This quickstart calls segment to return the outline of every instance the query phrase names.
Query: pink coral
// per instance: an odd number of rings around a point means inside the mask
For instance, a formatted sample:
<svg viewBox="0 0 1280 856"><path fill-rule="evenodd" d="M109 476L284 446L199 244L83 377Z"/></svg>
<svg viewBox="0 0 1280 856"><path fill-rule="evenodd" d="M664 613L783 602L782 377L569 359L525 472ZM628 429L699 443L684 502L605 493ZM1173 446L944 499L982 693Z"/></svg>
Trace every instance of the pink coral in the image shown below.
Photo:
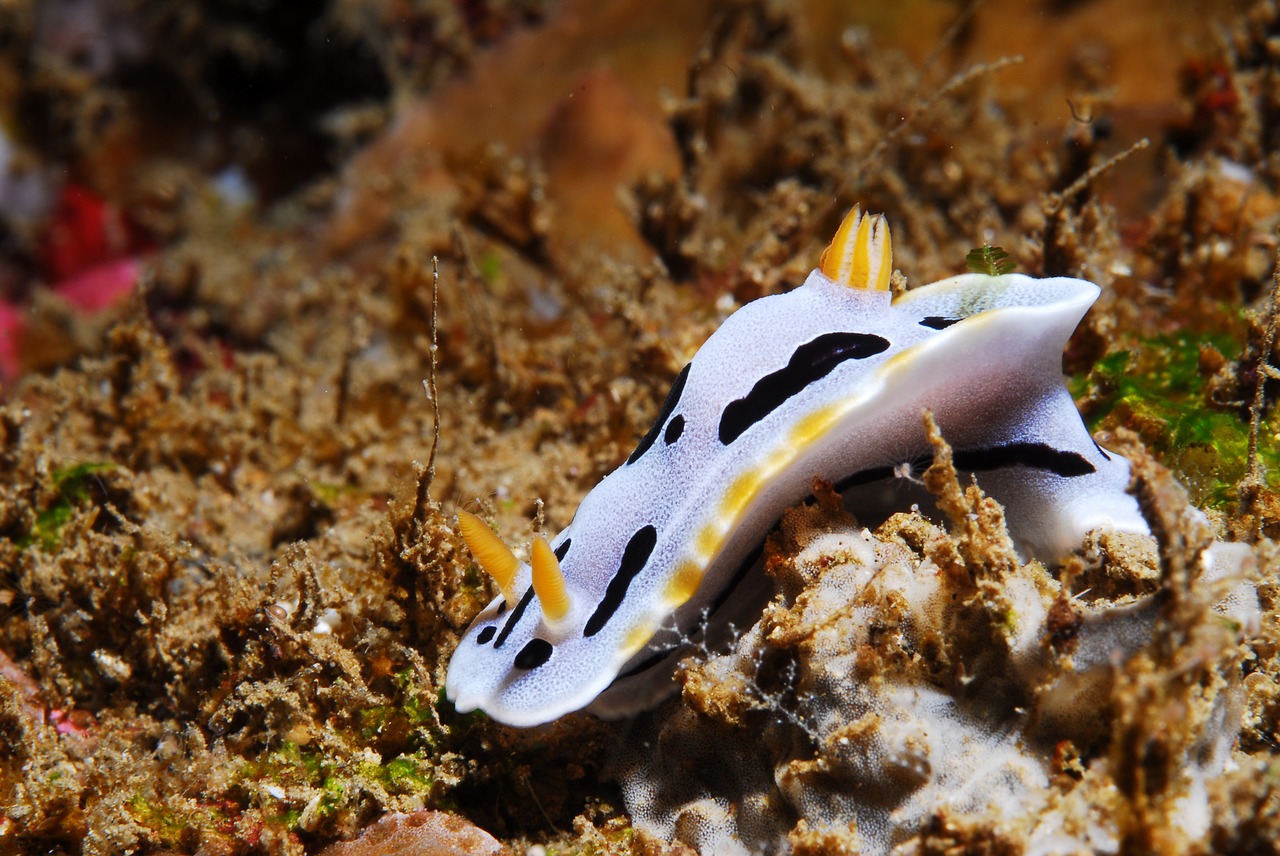
<svg viewBox="0 0 1280 856"><path fill-rule="evenodd" d="M506 856L510 853L501 843L463 817L439 811L423 810L410 813L395 813L386 815L369 827L356 839L331 846L322 851L321 856L424 856Z"/></svg>

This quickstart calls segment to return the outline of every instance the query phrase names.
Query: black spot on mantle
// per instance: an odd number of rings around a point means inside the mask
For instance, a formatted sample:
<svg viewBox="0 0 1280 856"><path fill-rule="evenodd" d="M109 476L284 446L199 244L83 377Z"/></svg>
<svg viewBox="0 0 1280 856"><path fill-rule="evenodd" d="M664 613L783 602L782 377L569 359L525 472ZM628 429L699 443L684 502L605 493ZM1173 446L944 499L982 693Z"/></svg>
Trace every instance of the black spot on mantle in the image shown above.
<svg viewBox="0 0 1280 856"><path fill-rule="evenodd" d="M664 434L664 444L670 445L676 442L683 432L685 421L683 415L677 414L670 421Z"/></svg>
<svg viewBox="0 0 1280 856"><path fill-rule="evenodd" d="M527 643L517 655L514 660L514 666L519 669L528 670L536 668L546 663L550 658L553 652L553 646L545 640L538 638L534 638Z"/></svg>
<svg viewBox="0 0 1280 856"><path fill-rule="evenodd" d="M938 316L927 316L919 321L919 325L938 330L942 330L964 319L958 318Z"/></svg>

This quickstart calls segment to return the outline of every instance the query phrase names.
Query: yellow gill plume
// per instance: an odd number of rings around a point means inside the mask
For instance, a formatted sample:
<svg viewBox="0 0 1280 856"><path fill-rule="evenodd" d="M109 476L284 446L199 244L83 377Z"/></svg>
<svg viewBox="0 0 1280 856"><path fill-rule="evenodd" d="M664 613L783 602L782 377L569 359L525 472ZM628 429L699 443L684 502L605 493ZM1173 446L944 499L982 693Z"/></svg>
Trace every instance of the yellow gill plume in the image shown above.
<svg viewBox="0 0 1280 856"><path fill-rule="evenodd" d="M820 262L821 272L834 281L851 288L874 291L888 291L892 265L892 252L889 226L883 215L863 215L858 204L845 217L828 247L823 252Z"/></svg>
<svg viewBox="0 0 1280 856"><path fill-rule="evenodd" d="M571 601L557 558L546 540L539 536L535 536L531 548L532 583L547 623L553 625L564 619L570 611Z"/></svg>
<svg viewBox="0 0 1280 856"><path fill-rule="evenodd" d="M508 607L515 607L517 600L514 584L519 562L511 551L480 517L463 510L458 510L457 515L461 534L474 558L484 571L494 578Z"/></svg>

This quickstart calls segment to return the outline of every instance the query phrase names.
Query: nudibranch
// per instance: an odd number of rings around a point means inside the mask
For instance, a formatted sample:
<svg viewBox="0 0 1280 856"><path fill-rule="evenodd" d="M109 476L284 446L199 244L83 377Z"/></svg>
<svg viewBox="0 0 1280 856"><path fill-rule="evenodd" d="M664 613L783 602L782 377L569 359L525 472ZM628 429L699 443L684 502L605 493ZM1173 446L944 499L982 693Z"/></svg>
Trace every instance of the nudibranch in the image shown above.
<svg viewBox="0 0 1280 856"><path fill-rule="evenodd" d="M1129 461L1094 442L1065 387L1060 358L1068 338L1101 291L1094 283L1072 278L963 274L891 297L892 254L888 223L854 207L802 287L749 303L727 318L678 374L652 426L626 461L585 496L568 527L549 542L534 539L528 564L519 561L480 519L459 511L460 529L476 561L498 581L501 594L473 621L449 663L445 690L460 712L479 708L501 723L532 727L585 707L603 715L623 715L649 705L672 689L670 664L690 638L764 589L763 574L753 572L764 538L786 509L810 495L814 476L834 482L856 514L891 513L928 498L902 478L904 467L931 457L920 417L929 408L953 448L957 469L976 474L983 489L1003 503L1018 549L1048 561L1062 559L1095 527L1148 532L1128 485Z"/></svg>

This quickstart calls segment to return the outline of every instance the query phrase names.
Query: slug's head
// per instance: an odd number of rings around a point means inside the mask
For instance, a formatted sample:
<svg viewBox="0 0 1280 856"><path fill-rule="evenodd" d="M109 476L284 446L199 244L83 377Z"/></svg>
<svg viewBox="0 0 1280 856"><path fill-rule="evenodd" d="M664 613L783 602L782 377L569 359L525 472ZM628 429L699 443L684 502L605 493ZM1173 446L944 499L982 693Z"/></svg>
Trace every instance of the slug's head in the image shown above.
<svg viewBox="0 0 1280 856"><path fill-rule="evenodd" d="M834 282L853 289L872 291L888 291L892 269L892 253L889 227L883 215L863 215L859 205L855 205L842 222L831 242L821 256L820 271Z"/></svg>
<svg viewBox="0 0 1280 856"><path fill-rule="evenodd" d="M538 725L585 706L607 686L618 669L614 657L619 645L607 632L596 635L591 619L598 610L598 594L567 582L561 563L573 564L567 531L550 543L536 536L531 544L529 563L521 562L481 519L467 512L458 511L459 530L477 564L496 581L501 594L476 617L451 658L446 679L446 693L461 713L480 708L494 719L514 726ZM589 552L575 547L575 554Z"/></svg>

